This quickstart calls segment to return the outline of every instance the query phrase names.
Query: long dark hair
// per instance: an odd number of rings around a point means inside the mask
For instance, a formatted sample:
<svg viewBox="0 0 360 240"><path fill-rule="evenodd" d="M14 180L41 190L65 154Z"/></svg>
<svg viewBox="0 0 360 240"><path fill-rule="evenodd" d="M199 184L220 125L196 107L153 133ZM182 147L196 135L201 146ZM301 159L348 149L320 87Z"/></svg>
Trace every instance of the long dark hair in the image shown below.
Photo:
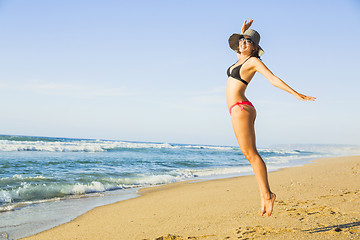
<svg viewBox="0 0 360 240"><path fill-rule="evenodd" d="M253 57L255 57L261 60L261 59L259 55L259 47L254 43L253 42L253 46L255 46L255 51L254 49L251 55Z"/></svg>

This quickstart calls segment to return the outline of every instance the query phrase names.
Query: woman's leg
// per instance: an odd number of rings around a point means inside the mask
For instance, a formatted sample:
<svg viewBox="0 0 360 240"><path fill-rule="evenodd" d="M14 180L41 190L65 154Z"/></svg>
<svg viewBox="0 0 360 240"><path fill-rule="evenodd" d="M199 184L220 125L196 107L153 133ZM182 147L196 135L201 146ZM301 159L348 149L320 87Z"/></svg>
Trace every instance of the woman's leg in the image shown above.
<svg viewBox="0 0 360 240"><path fill-rule="evenodd" d="M249 106L244 106L243 110L237 107L234 108L231 115L232 122L235 134L240 147L244 155L250 163L253 169L259 186L261 197L261 216L266 212L269 217L272 212L274 203L276 196L275 194L271 192L268 181L266 165L256 149L256 145L254 123L256 116L256 111L253 107Z"/></svg>

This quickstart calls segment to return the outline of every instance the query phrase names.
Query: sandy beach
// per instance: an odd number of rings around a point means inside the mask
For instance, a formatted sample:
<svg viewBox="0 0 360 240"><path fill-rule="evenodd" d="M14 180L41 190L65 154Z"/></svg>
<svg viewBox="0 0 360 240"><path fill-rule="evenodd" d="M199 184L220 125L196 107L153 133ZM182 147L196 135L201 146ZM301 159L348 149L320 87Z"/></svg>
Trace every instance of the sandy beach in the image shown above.
<svg viewBox="0 0 360 240"><path fill-rule="evenodd" d="M305 239L360 239L360 156L319 159L313 163L303 166L284 169L269 174L269 178L272 189L277 195L273 214L270 218L260 216L260 201L257 184L254 176L247 176L201 182L182 182L158 187L143 189L140 197L96 208L70 222L25 239L47 240L54 239L122 239L128 240L155 239Z"/></svg>

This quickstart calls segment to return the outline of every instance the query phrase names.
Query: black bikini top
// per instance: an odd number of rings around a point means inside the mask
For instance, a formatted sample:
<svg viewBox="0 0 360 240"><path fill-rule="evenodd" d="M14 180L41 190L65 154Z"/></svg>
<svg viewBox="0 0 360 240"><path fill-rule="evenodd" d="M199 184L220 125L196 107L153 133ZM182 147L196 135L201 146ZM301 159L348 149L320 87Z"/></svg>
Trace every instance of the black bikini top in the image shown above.
<svg viewBox="0 0 360 240"><path fill-rule="evenodd" d="M241 64L232 69L231 73L230 71L231 67L235 65L236 63L232 65L228 68L227 73L228 77L230 77L231 75L231 77L236 79L242 82L246 85L248 85L248 82L247 82L240 77L240 71L241 67L250 57L248 58Z"/></svg>

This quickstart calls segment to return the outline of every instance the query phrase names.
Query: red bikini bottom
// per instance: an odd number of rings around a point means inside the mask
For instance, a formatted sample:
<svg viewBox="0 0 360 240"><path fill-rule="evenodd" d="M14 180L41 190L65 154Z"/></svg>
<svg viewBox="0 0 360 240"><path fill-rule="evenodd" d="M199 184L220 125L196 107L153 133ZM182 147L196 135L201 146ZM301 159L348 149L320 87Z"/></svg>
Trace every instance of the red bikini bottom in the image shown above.
<svg viewBox="0 0 360 240"><path fill-rule="evenodd" d="M240 107L241 111L245 108L241 105L248 105L253 107L254 108L255 108L251 102L249 101L239 101L237 102L230 107L229 110L229 111L231 115L231 111L233 107L238 106Z"/></svg>

